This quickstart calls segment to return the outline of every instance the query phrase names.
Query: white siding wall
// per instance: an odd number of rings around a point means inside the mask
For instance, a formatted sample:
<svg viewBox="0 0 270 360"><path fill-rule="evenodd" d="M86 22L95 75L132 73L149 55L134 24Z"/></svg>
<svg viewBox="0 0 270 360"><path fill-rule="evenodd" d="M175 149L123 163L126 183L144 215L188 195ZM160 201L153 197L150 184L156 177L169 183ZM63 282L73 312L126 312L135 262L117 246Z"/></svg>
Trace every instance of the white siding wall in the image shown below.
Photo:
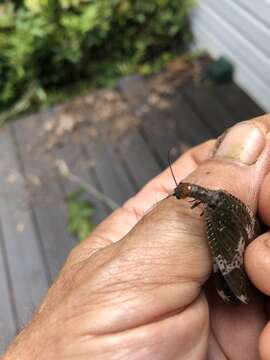
<svg viewBox="0 0 270 360"><path fill-rule="evenodd" d="M198 5L192 17L192 22L193 30L196 40L198 46L207 50L213 56L225 55L228 59L236 65L235 81L258 102L266 111L270 111L270 0L198 0Z"/></svg>

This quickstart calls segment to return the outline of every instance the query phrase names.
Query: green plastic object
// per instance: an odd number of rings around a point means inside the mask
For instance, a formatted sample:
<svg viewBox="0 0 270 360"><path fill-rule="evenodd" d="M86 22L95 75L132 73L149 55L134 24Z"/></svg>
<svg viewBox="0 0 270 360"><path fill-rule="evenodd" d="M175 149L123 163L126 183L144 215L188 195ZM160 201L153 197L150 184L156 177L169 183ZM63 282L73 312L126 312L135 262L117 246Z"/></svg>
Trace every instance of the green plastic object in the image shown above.
<svg viewBox="0 0 270 360"><path fill-rule="evenodd" d="M207 76L209 79L215 83L220 84L224 83L231 82L233 78L234 68L233 64L230 61L223 57L220 57L220 58L213 62L208 65L206 70Z"/></svg>

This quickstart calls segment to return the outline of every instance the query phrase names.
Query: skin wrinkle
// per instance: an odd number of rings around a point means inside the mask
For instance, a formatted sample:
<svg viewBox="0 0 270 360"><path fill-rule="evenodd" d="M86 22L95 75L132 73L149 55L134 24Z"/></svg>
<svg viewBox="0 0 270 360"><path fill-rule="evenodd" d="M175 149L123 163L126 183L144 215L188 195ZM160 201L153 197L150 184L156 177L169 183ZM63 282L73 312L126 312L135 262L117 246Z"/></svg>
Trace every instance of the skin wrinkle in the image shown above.
<svg viewBox="0 0 270 360"><path fill-rule="evenodd" d="M84 241L86 249L88 246L89 248L89 243L92 244L96 243L96 239L104 239L104 243L108 244L100 248L100 250L106 246L108 246L118 241L119 240L129 232L137 222L136 215L133 211L129 211L124 205L118 209L107 218L103 223L99 224L93 232L90 238L89 238ZM116 232L109 232L104 225L104 223L106 223L112 220L116 217L121 217L125 219L128 219L130 224L130 228L125 233L120 235ZM77 246L77 248L82 249L83 244L81 244ZM123 223L120 224L123 225ZM85 256L85 254L82 255Z"/></svg>
<svg viewBox="0 0 270 360"><path fill-rule="evenodd" d="M268 360L270 356L269 340L270 332L270 322L268 322L268 323L263 330L263 331L260 337L259 344L259 351L261 358L261 360Z"/></svg>
<svg viewBox="0 0 270 360"><path fill-rule="evenodd" d="M81 283L85 280L85 275L89 274L89 270L87 267L88 263L88 259L84 259L77 263L72 263L71 267L75 267L73 272L70 271L70 265L69 267L69 271L65 271L65 268L64 269L61 273L61 280L63 276L64 286L62 286L62 282L60 283L61 287L62 290L63 288L67 290L76 289L79 285ZM109 253L109 257L107 260L107 257L103 258L102 257L102 256L104 252L108 252L105 247L103 253L102 251L103 249L100 250L102 253L96 252L98 253L93 254L92 257L96 256L102 259L102 260L101 263L95 264L95 271L102 268L105 264L110 262L112 257L116 255ZM39 310L37 311L41 312L44 308L47 308L47 303L46 298L45 300L41 305ZM82 265L79 270L74 271L78 265L79 264L83 264ZM65 290L64 294L60 294L64 301L65 297L66 292ZM114 248L118 248L120 244L115 244ZM58 286L58 282L52 287ZM54 302L58 300L56 298L52 305L54 305ZM69 282L69 287L64 284L68 284Z"/></svg>
<svg viewBox="0 0 270 360"><path fill-rule="evenodd" d="M124 264L122 263L123 259L121 257L121 264L116 267L117 271L115 271L115 265L112 265L113 271L106 269L105 276L105 283L103 286L102 279L97 275L98 280L94 282L100 286L94 289L96 293L101 292L103 295L102 289L104 289L104 294L110 290L110 293L114 287L121 290L118 285L125 284L132 286L133 283L137 283L138 288L143 285L159 286L170 283L170 278L172 282L181 283L190 281L190 279L179 278L179 276L168 275L166 274L163 282L160 281L161 277L156 278L154 274L152 279L148 274L147 269L151 269L149 265L154 265L153 261L150 262L150 257L148 263L144 263L140 262L140 267L136 263L131 265L129 259L125 260ZM174 267L173 263L171 262L167 264L165 263L161 264L166 268L169 264L171 268ZM119 281L122 277L123 273L130 275L120 282ZM174 266L178 266L180 262L176 262ZM110 274L109 279L106 275L106 272ZM157 261L156 266L161 266ZM134 257L131 253L131 258Z"/></svg>
<svg viewBox="0 0 270 360"><path fill-rule="evenodd" d="M83 259L84 265L80 270L80 271L75 274L75 279L73 280L78 280L73 282L78 286L84 281L86 277L89 273L88 262L86 258L84 261ZM101 254L100 255L97 251L97 257L103 260L99 263L95 264L95 266L93 270L98 273L98 271L107 265L111 262L115 255L112 255L108 257L108 259L106 256L104 260L102 257L103 253ZM96 254L91 255L94 257L95 255Z"/></svg>
<svg viewBox="0 0 270 360"><path fill-rule="evenodd" d="M270 266L269 251L265 244L265 243L269 238L270 233L268 232L261 235L253 242L249 245L246 251L245 256L245 264L247 272L251 280L257 288L267 295L270 295L270 291L268 283L269 274Z"/></svg>
<svg viewBox="0 0 270 360"><path fill-rule="evenodd" d="M167 312L160 316L154 317L152 319L145 323L143 323L140 325L136 326L136 328L132 327L130 328L126 328L123 330L119 330L115 331L103 332L102 334L88 333L90 332L85 333L85 335L89 335L92 337L101 337L105 335L122 334L129 331L130 330L134 329L138 329L147 325L150 324L156 323L167 319L173 316L181 314L188 306L187 304L186 306L180 307L174 310L170 311ZM198 294L198 298L200 295L201 294Z"/></svg>
<svg viewBox="0 0 270 360"><path fill-rule="evenodd" d="M169 195L173 192L174 182L172 182L172 188L169 188L165 185L161 184L157 184L153 186L153 191L161 196L167 197Z"/></svg>
<svg viewBox="0 0 270 360"><path fill-rule="evenodd" d="M224 357L225 358L221 360L230 360L227 355L226 355L224 350L218 340L217 337L216 337L210 322L210 335L208 336L212 336L212 338L215 342L216 346L217 346ZM214 357L213 360L215 360Z"/></svg>
<svg viewBox="0 0 270 360"><path fill-rule="evenodd" d="M188 278L179 277L179 275L164 275L164 279L160 276L153 275L151 276L148 275L144 276L139 272L136 273L140 276L133 277L133 274L131 278L127 278L123 281L119 281L112 283L109 287L106 282L105 285L98 288L95 288L95 292L98 294L102 293L106 294L106 289L111 289L112 292L121 290L122 291L130 287L130 290L138 289L140 290L143 286L143 291L152 290L159 287L169 285L178 285L186 283L190 283L194 282L199 283L197 278L192 279ZM125 287L124 284L130 286ZM102 291L104 288L104 293Z"/></svg>
<svg viewBox="0 0 270 360"><path fill-rule="evenodd" d="M94 248L92 247L90 248L89 257L95 253L97 251L103 248L112 244L114 242L110 239L109 239L101 234L96 234L95 237L95 245L98 247Z"/></svg>
<svg viewBox="0 0 270 360"><path fill-rule="evenodd" d="M133 275L133 278L126 278L123 280L114 279L113 278L114 282L108 285L106 278L105 284L97 288L95 286L95 293L98 295L106 295L109 289L112 293L118 291L123 291L128 289L131 291L130 292L135 290L140 292L147 291L147 289L153 289L159 287L160 285L164 285L164 283L160 284L157 282L147 280L143 281L143 277L134 277ZM100 286L100 282L96 282L99 284ZM102 291L104 288L104 292Z"/></svg>
<svg viewBox="0 0 270 360"><path fill-rule="evenodd" d="M121 288L117 287L122 284L126 284L131 286L131 289L134 289L133 284L137 284L138 289L143 285L145 290L148 290L144 287L147 285L148 289L150 285L153 289L153 287L160 287L164 285L178 285L186 283L191 283L193 282L198 284L199 281L197 277L184 277L177 275L167 275L169 274L164 275L164 281L161 281L162 277L161 276L155 277L157 276L150 277L142 271L137 271L136 274L140 275L135 277L132 275L124 280L120 282L113 272L113 275L111 279L115 282L110 282L110 285L107 284L107 277L103 286L102 281L99 279L95 282L101 286L95 289L96 292L100 292L100 290L104 289L104 293L105 295L108 289L108 285L111 291L116 288L122 290ZM175 266L179 266L179 263L176 263ZM119 273L120 274L124 273L121 270ZM170 262L170 266L174 264ZM129 268L131 269L134 267L132 266ZM168 264L164 264L165 267ZM137 270L137 265L136 268Z"/></svg>
<svg viewBox="0 0 270 360"><path fill-rule="evenodd" d="M124 203L122 207L122 210L127 211L135 220L137 222L144 216L144 212L140 211L139 212L137 208L132 205L133 203L133 198L131 198L131 199Z"/></svg>
<svg viewBox="0 0 270 360"><path fill-rule="evenodd" d="M190 252L194 250L194 246L193 249L192 249L188 247L187 248L189 251L189 253L185 254L180 255L180 254L178 255L179 257L180 260L182 255L182 259L186 257L188 258L188 256ZM148 247L144 247L146 248L144 250L142 245L141 248L141 249L144 254L144 258L145 256L145 251L146 251ZM132 253L130 253L130 258L132 259L133 258L134 260L134 254ZM128 246L129 247L125 248L125 251L129 251L130 252L131 248ZM151 255L153 258L153 249L154 249L151 245ZM143 262L140 262L139 267L143 266ZM157 258L159 259L159 265L161 260L158 254ZM161 241L160 249L162 246L164 249L164 246ZM196 243L196 247L198 247L200 248L201 246ZM201 234L199 235L198 233L198 238L201 238ZM184 234L185 233L183 230L179 230ZM167 233L167 238L169 238L169 233ZM123 271L127 270L124 267ZM189 245L188 240L187 241L187 245ZM152 260L151 260L153 265L154 261ZM171 259L171 254L170 257L167 257ZM164 254L164 250L162 250L163 252ZM142 256L140 255L139 255L140 257ZM154 259L156 258L155 256ZM165 231L164 229L163 231ZM136 247L135 248L136 250ZM171 264L171 261L170 262Z"/></svg>
<svg viewBox="0 0 270 360"><path fill-rule="evenodd" d="M168 265L172 268L177 269L177 266L179 266L179 261L175 262L175 263L172 261L171 260L167 263L162 262L162 257L158 256L158 259L156 263L157 266L162 266L166 267L166 265ZM139 270L138 268L139 274L143 274L144 279L147 275L147 273L146 272L141 270L142 269L147 269L148 265L155 265L153 258L149 258L149 263L147 263L147 267L144 267L145 263L140 262L140 265ZM185 278L177 276L178 277L174 277L174 278L178 283L181 282L197 280L199 279L191 277L189 278ZM165 259L169 258L171 259L172 257L169 253L168 255L164 257ZM182 260L183 256L177 255L173 255L180 259ZM166 282L167 284L169 280L168 275L166 272ZM135 265L135 269L137 269L138 267L139 266ZM188 254L185 254L184 257L188 256ZM128 270L124 268L123 271ZM131 270L133 267L132 265Z"/></svg>
<svg viewBox="0 0 270 360"><path fill-rule="evenodd" d="M111 287L109 288L104 288L105 292L107 291L108 292L109 290L110 294L112 292L112 288ZM93 296L93 294L90 295L92 295L90 298L86 296L85 297L87 300L87 304L88 302L89 301L90 301ZM143 292L145 293L147 289L145 288L144 288L139 292ZM141 287L137 284L136 288L136 292L138 290L138 286L139 288ZM112 299L110 297L109 302L110 304ZM106 302L105 304L103 300L102 306L103 305L106 305ZM157 284L154 284L154 287L157 287ZM130 300L128 299L128 298L124 300L126 301ZM196 288L198 288L198 286L196 283ZM138 297L138 294L136 294L136 297ZM118 302L119 300L120 295L118 298ZM128 284L131 285L133 284L131 283ZM130 290L130 286L129 285L129 290ZM77 292L79 290L78 288ZM148 288L149 290L149 285ZM119 305L118 303L117 306ZM151 321L150 319L149 321ZM178 283L179 285L179 282ZM95 296L94 297L95 299ZM97 303L96 304L97 306Z"/></svg>
<svg viewBox="0 0 270 360"><path fill-rule="evenodd" d="M259 158L264 160L259 160L255 165L253 169L254 169L252 175L254 180L258 183L262 183L263 176L264 178L266 174L262 174L262 172L258 171L257 172L257 168L261 166L262 167L269 168L270 158L270 140L268 137L267 140L267 145L265 146L264 153L266 153L266 156ZM260 189L256 189L256 191L255 191L249 187L248 193L249 195L247 201L247 205L254 203L258 203L254 200L258 198L258 202L259 200L259 195ZM264 162L263 163L263 164L260 163ZM257 207L256 210L257 212Z"/></svg>
<svg viewBox="0 0 270 360"><path fill-rule="evenodd" d="M130 331L135 330L142 328L144 328L155 323L159 323L176 316L180 314L185 312L188 307L183 307L171 312L169 312L162 317L158 318L153 318L153 320L149 323L142 324L135 328L126 329L122 331L103 333L102 335L98 334L93 336L88 333L85 334L85 336L90 336L90 340L95 340L95 339L100 337L101 338L108 335L124 335L125 333L129 333ZM202 327L208 327L208 324L204 322L201 322ZM201 295L200 294L196 300L195 298L194 305L200 298L201 300ZM200 333L200 329L196 332ZM160 340L161 339L157 340L160 341Z"/></svg>
<svg viewBox="0 0 270 360"><path fill-rule="evenodd" d="M118 276L117 278L117 273L113 272L112 274L111 272L111 278L113 282L114 283L110 282L110 278L105 277L105 280L104 285L99 277L98 280L94 283L99 285L100 286L89 290L91 294L90 298L96 298L96 294L103 298L108 292L111 294L114 292L121 290L123 291L127 289L133 290L132 285L132 283L136 284L137 282L136 289L140 288L141 285L145 285L152 286L155 284L155 286L159 286L158 285L157 283L151 283L147 281L143 282L144 281L138 282L138 277L132 279L128 278L126 278L120 282ZM122 269L119 273L119 275L123 273ZM89 297L86 297L88 302L89 301ZM108 272L108 269L106 269L106 272Z"/></svg>
<svg viewBox="0 0 270 360"><path fill-rule="evenodd" d="M163 220L164 216L166 216L167 223L162 226L166 226L166 230L173 233L175 230L179 231L184 234L186 230L191 222L197 222L199 226L195 226L195 230L198 228L204 227L203 219L199 216L198 209L190 210L190 206L186 200L177 200L173 198L162 201L159 205L160 205L158 209L154 209L151 213L151 220L149 226L152 226L158 222ZM140 220L144 221L146 225L148 220L147 216ZM173 207L173 211L168 208ZM201 236L201 232L198 232L199 236ZM173 203L169 205L169 201ZM167 212L170 211L170 214Z"/></svg>

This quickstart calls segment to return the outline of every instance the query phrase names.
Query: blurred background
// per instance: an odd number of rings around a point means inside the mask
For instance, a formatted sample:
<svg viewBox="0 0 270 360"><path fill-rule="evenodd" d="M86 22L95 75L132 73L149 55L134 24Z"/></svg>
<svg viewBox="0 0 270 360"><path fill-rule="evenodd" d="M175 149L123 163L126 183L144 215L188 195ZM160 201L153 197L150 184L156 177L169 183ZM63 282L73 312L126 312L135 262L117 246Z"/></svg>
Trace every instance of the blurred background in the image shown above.
<svg viewBox="0 0 270 360"><path fill-rule="evenodd" d="M178 53L182 53L192 39L187 16L193 4L191 0L152 0L146 1L110 0L19 0L17 1L2 1L0 11L0 110L12 109L16 103L18 111L34 107L47 106L93 87L113 85L120 76L136 73L147 74L159 70Z"/></svg>
<svg viewBox="0 0 270 360"><path fill-rule="evenodd" d="M1 0L0 5L0 256L0 355L19 330L26 325L61 268L71 249L88 236L96 225L134 194L151 179L168 166L168 150L172 161L192 146L219 135L227 128L238 122L262 114L270 109L270 2L265 0L245 0L32 0Z"/></svg>

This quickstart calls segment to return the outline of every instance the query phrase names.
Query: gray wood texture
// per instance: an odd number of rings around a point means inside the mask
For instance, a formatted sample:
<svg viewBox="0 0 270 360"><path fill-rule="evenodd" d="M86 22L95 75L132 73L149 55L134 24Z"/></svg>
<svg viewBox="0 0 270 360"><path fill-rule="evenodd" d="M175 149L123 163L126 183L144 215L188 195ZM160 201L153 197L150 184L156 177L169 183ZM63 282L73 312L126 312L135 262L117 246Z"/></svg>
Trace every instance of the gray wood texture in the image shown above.
<svg viewBox="0 0 270 360"><path fill-rule="evenodd" d="M33 312L39 304L48 287L48 279L39 237L28 201L25 180L18 162L16 153L17 151L9 127L0 131L0 151L1 155L0 178L1 199L0 204L0 216L3 239L1 239L2 245L2 256L6 256L6 267L8 267L8 272L0 275L9 280L10 295L11 301L8 296L1 298L1 302L5 300L14 305L16 320L17 330L25 325L30 319ZM8 304L1 304L1 310L9 307Z"/></svg>
<svg viewBox="0 0 270 360"><path fill-rule="evenodd" d="M127 170L135 183L138 190L143 186L152 178L158 174L161 170L161 168L147 144L145 140L141 135L137 129L134 129L122 142L118 144L118 150L121 158L124 162L126 166Z"/></svg>
<svg viewBox="0 0 270 360"><path fill-rule="evenodd" d="M200 85L190 84L184 88L184 93L185 99L193 110L202 121L208 129L210 134L216 136L221 134L226 128L231 126L237 121L236 117L233 117L231 113L227 107L223 105L221 99L217 98L214 93L212 86L206 86Z"/></svg>
<svg viewBox="0 0 270 360"><path fill-rule="evenodd" d="M16 333L17 329L17 319L13 293L8 263L7 260L7 255L5 247L3 234L0 228L0 290L0 308L1 306L0 315L0 354L3 352L6 344L9 343Z"/></svg>
<svg viewBox="0 0 270 360"><path fill-rule="evenodd" d="M72 174L74 175L98 189L101 190L96 174L94 160L88 155L83 146L81 146L70 138L69 138L62 142L61 146L55 148L53 152L55 159L64 160ZM107 216L109 212L105 205L99 201L92 195L88 193L83 194L83 198L89 201L93 204L94 208L93 221L97 224L103 220ZM80 185L62 177L61 180L66 198L71 194L77 191Z"/></svg>
<svg viewBox="0 0 270 360"><path fill-rule="evenodd" d="M24 121L18 121L13 126L23 168L26 174L39 178L41 183L38 190L38 197L31 199L31 204L34 216L39 232L41 240L41 245L46 266L48 270L50 283L54 279L63 265L68 254L74 245L74 240L67 230L66 221L66 210L63 191L57 177L55 169L52 166L52 156L44 150L41 144L36 142L36 135L40 133L39 129L43 126L44 122L54 114L51 111L42 113L36 117L31 117Z"/></svg>
<svg viewBox="0 0 270 360"><path fill-rule="evenodd" d="M119 206L130 197L135 194L135 188L128 176L123 166L120 159L115 152L116 150L111 143L109 139L103 139L101 135L97 140L87 144L85 148L88 158L92 157L94 160L94 169L95 169L98 182L100 185L100 190L106 195L116 202Z"/></svg>

